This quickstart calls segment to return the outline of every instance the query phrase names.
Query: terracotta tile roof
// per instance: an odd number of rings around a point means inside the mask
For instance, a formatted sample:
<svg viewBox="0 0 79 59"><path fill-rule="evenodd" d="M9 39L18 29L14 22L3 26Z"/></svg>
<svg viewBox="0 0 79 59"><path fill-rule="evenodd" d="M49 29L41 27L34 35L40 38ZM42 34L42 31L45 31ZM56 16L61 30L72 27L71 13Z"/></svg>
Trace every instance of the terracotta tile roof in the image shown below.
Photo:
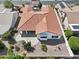
<svg viewBox="0 0 79 59"><path fill-rule="evenodd" d="M32 10L31 10L28 12L27 10L29 6L26 8L22 9L23 13L22 13L20 21L17 29L20 31L27 30L32 31L36 31L36 34L38 34L42 32L49 32L54 33L60 35L62 35L59 23L54 11L51 7L47 6L43 6L41 11L35 12Z"/></svg>
<svg viewBox="0 0 79 59"><path fill-rule="evenodd" d="M68 12L67 15L68 20L69 24L79 24L79 13L77 12Z"/></svg>
<svg viewBox="0 0 79 59"><path fill-rule="evenodd" d="M65 12L79 12L79 6L75 6L71 7L69 8L70 7L66 7L62 10Z"/></svg>
<svg viewBox="0 0 79 59"><path fill-rule="evenodd" d="M67 15L67 17L69 24L79 24L79 6L73 5L75 6L73 6L69 8L68 6L63 9L63 10Z"/></svg>

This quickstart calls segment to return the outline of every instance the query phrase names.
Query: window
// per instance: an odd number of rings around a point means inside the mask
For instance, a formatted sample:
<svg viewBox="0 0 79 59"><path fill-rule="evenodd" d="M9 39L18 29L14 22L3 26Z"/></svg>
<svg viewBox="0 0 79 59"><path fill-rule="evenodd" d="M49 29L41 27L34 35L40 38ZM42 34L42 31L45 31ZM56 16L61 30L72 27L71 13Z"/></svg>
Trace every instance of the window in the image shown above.
<svg viewBox="0 0 79 59"><path fill-rule="evenodd" d="M52 38L58 38L58 36L52 36Z"/></svg>
<svg viewBox="0 0 79 59"><path fill-rule="evenodd" d="M72 25L73 29L79 29L79 25L73 25L73 27Z"/></svg>
<svg viewBox="0 0 79 59"><path fill-rule="evenodd" d="M72 31L79 31L79 24L69 24L70 27Z"/></svg>
<svg viewBox="0 0 79 59"><path fill-rule="evenodd" d="M40 38L47 38L47 36L43 36Z"/></svg>

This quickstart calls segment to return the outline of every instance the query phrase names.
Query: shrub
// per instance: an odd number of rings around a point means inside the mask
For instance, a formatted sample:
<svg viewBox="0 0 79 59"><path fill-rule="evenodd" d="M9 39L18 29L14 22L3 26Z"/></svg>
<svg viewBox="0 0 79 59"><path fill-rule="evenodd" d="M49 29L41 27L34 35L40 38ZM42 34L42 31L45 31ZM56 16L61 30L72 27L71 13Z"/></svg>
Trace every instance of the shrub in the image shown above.
<svg viewBox="0 0 79 59"><path fill-rule="evenodd" d="M31 46L31 42L26 42L28 43L24 42L23 41L24 48L28 51L33 51L35 49Z"/></svg>
<svg viewBox="0 0 79 59"><path fill-rule="evenodd" d="M2 57L0 57L0 59L5 59Z"/></svg>
<svg viewBox="0 0 79 59"><path fill-rule="evenodd" d="M30 57L25 56L24 59L30 59Z"/></svg>
<svg viewBox="0 0 79 59"><path fill-rule="evenodd" d="M14 33L17 33L19 31L15 28L11 28L10 31Z"/></svg>
<svg viewBox="0 0 79 59"><path fill-rule="evenodd" d="M17 30L12 28L8 31L6 32L2 35L2 40L11 39L12 37L12 35L13 37L16 32L17 34Z"/></svg>
<svg viewBox="0 0 79 59"><path fill-rule="evenodd" d="M65 30L65 34L67 38L71 37L73 34L74 33L70 30Z"/></svg>
<svg viewBox="0 0 79 59"><path fill-rule="evenodd" d="M14 34L18 32L16 28L11 28L10 31L12 36L16 35Z"/></svg>
<svg viewBox="0 0 79 59"><path fill-rule="evenodd" d="M8 54L7 52L8 59L14 59L15 54L13 52L11 48L8 48Z"/></svg>
<svg viewBox="0 0 79 59"><path fill-rule="evenodd" d="M15 59L22 59L22 56L18 55L16 55Z"/></svg>
<svg viewBox="0 0 79 59"><path fill-rule="evenodd" d="M14 45L10 44L10 48L13 49L14 49Z"/></svg>
<svg viewBox="0 0 79 59"><path fill-rule="evenodd" d="M4 7L7 8L13 8L14 5L13 4L11 1L12 0L5 0L4 3Z"/></svg>
<svg viewBox="0 0 79 59"><path fill-rule="evenodd" d="M1 51L5 49L5 45L3 44L1 40L0 41L0 49Z"/></svg>
<svg viewBox="0 0 79 59"><path fill-rule="evenodd" d="M74 53L79 54L79 37L71 36L68 41L70 46Z"/></svg>
<svg viewBox="0 0 79 59"><path fill-rule="evenodd" d="M11 38L11 34L10 31L5 32L2 36L2 38L3 40Z"/></svg>
<svg viewBox="0 0 79 59"><path fill-rule="evenodd" d="M41 43L43 44L41 44L41 49L46 52L47 52L47 48L46 44Z"/></svg>
<svg viewBox="0 0 79 59"><path fill-rule="evenodd" d="M53 57L48 57L45 59L56 59Z"/></svg>

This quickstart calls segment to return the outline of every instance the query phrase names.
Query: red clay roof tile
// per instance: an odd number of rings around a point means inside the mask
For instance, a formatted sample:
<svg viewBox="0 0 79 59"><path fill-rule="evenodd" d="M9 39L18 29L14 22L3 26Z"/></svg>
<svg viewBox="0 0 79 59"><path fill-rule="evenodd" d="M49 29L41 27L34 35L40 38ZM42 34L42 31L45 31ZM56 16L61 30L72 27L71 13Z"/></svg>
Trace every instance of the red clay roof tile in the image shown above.
<svg viewBox="0 0 79 59"><path fill-rule="evenodd" d="M26 7L22 9L23 13L22 12L21 17L18 27L19 32L20 31L24 31L22 30L26 31L24 30L31 31L36 31L36 34L38 34L42 32L50 32L55 34L62 35L60 26L58 20L54 11L51 7L47 6L42 7L42 10L37 12L35 12L32 10L29 11L27 10L29 6L26 8Z"/></svg>

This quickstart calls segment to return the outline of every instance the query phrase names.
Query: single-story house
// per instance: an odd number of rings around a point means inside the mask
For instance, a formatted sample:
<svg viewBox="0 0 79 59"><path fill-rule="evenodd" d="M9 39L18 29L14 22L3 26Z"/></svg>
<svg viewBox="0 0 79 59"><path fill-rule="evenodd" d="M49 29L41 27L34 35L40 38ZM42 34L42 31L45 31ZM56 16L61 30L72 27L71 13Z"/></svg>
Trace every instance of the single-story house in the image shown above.
<svg viewBox="0 0 79 59"><path fill-rule="evenodd" d="M19 23L18 26L17 30L21 33L22 36L23 32L26 36L26 38L29 34L29 36L33 36L36 35L38 39L42 40L53 39L60 39L62 35L62 31L61 30L60 25L55 12L54 9L49 6L43 5L40 11L33 11L33 10L30 5L27 5L23 8L22 9L23 12L20 16L21 18Z"/></svg>
<svg viewBox="0 0 79 59"><path fill-rule="evenodd" d="M0 9L0 36L11 28L13 28L15 25L16 21L18 17L18 12L15 11L11 12L9 12L11 11L7 9L3 9L2 12Z"/></svg>
<svg viewBox="0 0 79 59"><path fill-rule="evenodd" d="M68 28L70 28L72 31L77 32L79 31L79 6L73 5L74 6L67 5L67 4L63 2L62 4L64 5L64 8L61 8L61 6L57 7L59 10L63 12L63 14L66 14L63 16L61 16L61 12L59 12L60 17L63 17L64 18L62 23L65 30Z"/></svg>

